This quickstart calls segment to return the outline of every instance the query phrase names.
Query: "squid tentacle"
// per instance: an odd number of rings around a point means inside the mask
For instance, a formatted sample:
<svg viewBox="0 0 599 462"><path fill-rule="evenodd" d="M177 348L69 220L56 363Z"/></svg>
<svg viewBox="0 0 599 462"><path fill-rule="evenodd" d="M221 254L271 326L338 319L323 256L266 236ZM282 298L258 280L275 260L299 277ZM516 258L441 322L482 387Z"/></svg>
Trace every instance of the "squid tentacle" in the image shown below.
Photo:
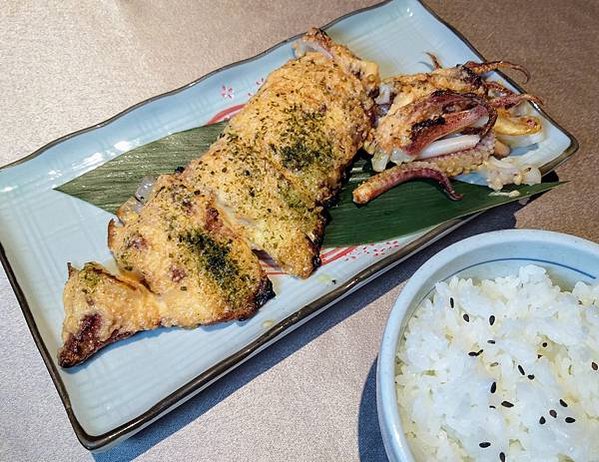
<svg viewBox="0 0 599 462"><path fill-rule="evenodd" d="M365 204L397 185L415 179L422 178L431 179L439 183L452 200L460 200L462 197L452 186L448 178L477 169L494 153L496 139L494 134L490 132L473 148L433 158L426 161L415 161L410 163L398 165L371 177L353 191L353 201L358 204Z"/></svg>
<svg viewBox="0 0 599 462"><path fill-rule="evenodd" d="M434 70L437 70L442 69L442 66L437 56L434 54L430 52L426 52L426 53L429 57L431 60Z"/></svg>
<svg viewBox="0 0 599 462"><path fill-rule="evenodd" d="M506 61L501 60L499 61L493 61L481 63L470 61L463 65L478 75L482 75L487 73L493 71L503 68L515 70L521 72L525 77L525 83L529 81L531 76L529 71L525 67Z"/></svg>
<svg viewBox="0 0 599 462"><path fill-rule="evenodd" d="M489 101L490 105L496 108L508 108L513 107L519 104L524 101L529 101L537 104L538 105L542 105L544 104L542 99L534 95L526 94L514 94L510 95L494 98Z"/></svg>
<svg viewBox="0 0 599 462"><path fill-rule="evenodd" d="M449 179L440 168L430 162L413 162L413 163L398 165L387 170L368 179L353 191L353 201L358 204L365 204L397 185L415 179L423 178L435 180L445 191L452 200L458 200L462 199L462 195L456 192Z"/></svg>
<svg viewBox="0 0 599 462"><path fill-rule="evenodd" d="M493 132L491 132L480 140L478 144L472 148L444 155L429 159L429 162L433 163L447 175L452 177L478 169L490 156L494 154L495 148L496 138Z"/></svg>
<svg viewBox="0 0 599 462"><path fill-rule="evenodd" d="M508 96L516 94L510 89L506 87L500 83L496 81L486 81L485 84L487 91L492 90L496 92L500 95L503 96Z"/></svg>
<svg viewBox="0 0 599 462"><path fill-rule="evenodd" d="M480 63L471 61L450 69L443 69L437 57L433 53L428 53L434 69L431 73L399 77L385 84L392 85L393 91L379 101L388 104L389 95L393 101L390 109L384 111L370 137L366 148L384 166L390 160L398 165L370 178L353 191L354 202L363 205L398 184L418 178L432 179L440 184L451 199L458 200L462 197L453 189L449 178L477 170L492 156L503 157L509 154L509 147L497 140L492 129L500 119L505 126L509 109L525 101L541 105L543 100L533 95L516 93L499 82L486 80L483 75L492 71L505 68L520 71L528 81L530 74L525 68L507 61L495 61ZM443 137L458 132L464 135L475 134L480 137L476 146L465 149L473 144L459 146L457 152L443 151L437 146L429 153L425 148ZM427 95L424 91L435 88Z"/></svg>

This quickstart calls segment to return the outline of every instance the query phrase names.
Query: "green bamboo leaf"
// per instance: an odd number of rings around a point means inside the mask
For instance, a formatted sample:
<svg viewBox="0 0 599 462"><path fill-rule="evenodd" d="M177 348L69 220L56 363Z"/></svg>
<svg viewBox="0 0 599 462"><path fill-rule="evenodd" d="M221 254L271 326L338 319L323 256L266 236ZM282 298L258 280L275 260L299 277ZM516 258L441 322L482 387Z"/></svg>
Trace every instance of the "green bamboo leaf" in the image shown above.
<svg viewBox="0 0 599 462"><path fill-rule="evenodd" d="M382 241L413 233L450 220L466 216L547 191L561 184L560 182L545 183L529 186L508 186L504 188L505 193L516 190L520 193L515 197L491 195L492 191L487 187L470 184L458 181L453 182L455 190L463 195L463 199L459 201L450 200L436 183L425 180L411 181L397 186L364 206L356 206L352 201L352 192L368 174L357 172L354 167L350 180L341 191L338 204L330 210L330 221L327 227L323 245L327 247L337 247L363 244Z"/></svg>
<svg viewBox="0 0 599 462"><path fill-rule="evenodd" d="M360 159L352 169L349 180L342 189L337 205L330 209L330 220L325 233L324 246L331 247L355 245L381 241L409 234L457 218L462 217L552 189L561 183L546 183L530 186L513 186L504 188L508 191L519 190L518 197L492 196L488 188L455 181L454 188L465 197L460 201L450 201L436 184L425 180L409 182L398 186L364 206L358 206L352 202L352 190L371 174L370 163ZM226 123L222 122L177 133L127 152L95 169L56 188L57 190L88 202L112 213L123 203L134 194L143 177L171 173L178 167L186 165L206 150L220 134Z"/></svg>
<svg viewBox="0 0 599 462"><path fill-rule="evenodd" d="M173 173L177 167L185 166L192 160L199 157L215 141L222 131L227 122L221 122L216 124L195 128L185 131L176 133L129 151L91 171L55 188L57 190L95 205L111 213L115 213L119 206L134 194L142 179L147 176L155 177L162 174Z"/></svg>

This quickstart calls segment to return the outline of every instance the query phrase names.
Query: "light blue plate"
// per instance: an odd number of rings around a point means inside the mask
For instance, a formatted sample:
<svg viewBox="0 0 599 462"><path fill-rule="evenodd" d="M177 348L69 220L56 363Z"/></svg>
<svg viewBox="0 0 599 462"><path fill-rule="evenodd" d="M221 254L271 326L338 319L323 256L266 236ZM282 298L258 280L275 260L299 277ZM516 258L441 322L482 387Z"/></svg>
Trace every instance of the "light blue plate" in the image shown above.
<svg viewBox="0 0 599 462"><path fill-rule="evenodd" d="M106 246L106 228L111 214L52 189L135 147L225 116L241 106L256 90L267 74L292 58L292 38L253 58L225 67L182 88L139 104L103 123L59 139L24 159L0 170L0 257L19 300L28 324L58 390L79 439L89 449L105 448L131 435L201 390L233 368L341 298L424 246L463 223L458 220L412 235L381 243L353 248L324 249L325 265L308 280L302 281L281 275L272 276L278 296L250 320L191 330L159 329L110 346L80 367L67 371L56 366L56 353L61 343L60 333L63 318L62 289L67 277L66 264L68 260L78 266L91 259L110 265L112 258ZM343 17L326 28L335 40L346 44L360 56L380 63L383 76L429 70L425 52L434 52L447 67L480 57L473 48L416 0L394 0ZM555 123L546 118L547 138L527 154L536 164L552 168L576 150L577 142Z"/></svg>

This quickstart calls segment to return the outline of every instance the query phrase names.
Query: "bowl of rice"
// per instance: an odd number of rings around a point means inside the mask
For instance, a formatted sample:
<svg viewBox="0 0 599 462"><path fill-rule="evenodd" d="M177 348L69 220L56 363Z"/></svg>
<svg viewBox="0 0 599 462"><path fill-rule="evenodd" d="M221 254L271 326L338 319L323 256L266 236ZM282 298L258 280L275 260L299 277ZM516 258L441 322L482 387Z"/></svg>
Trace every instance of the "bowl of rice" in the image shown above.
<svg viewBox="0 0 599 462"><path fill-rule="evenodd" d="M599 245L573 236L537 230L504 230L478 235L449 246L426 262L412 277L402 291L389 317L384 333L377 365L377 403L379 420L386 451L391 461L567 461L599 461Z"/></svg>

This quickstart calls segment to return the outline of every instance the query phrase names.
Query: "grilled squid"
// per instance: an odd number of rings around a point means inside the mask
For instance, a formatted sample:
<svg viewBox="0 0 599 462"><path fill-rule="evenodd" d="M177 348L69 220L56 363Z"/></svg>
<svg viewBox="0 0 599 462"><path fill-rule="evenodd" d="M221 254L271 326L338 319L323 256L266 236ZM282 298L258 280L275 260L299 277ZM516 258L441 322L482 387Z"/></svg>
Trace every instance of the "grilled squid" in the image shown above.
<svg viewBox="0 0 599 462"><path fill-rule="evenodd" d="M505 184L517 182L520 177L497 173L497 165L491 166L488 159L508 157L512 147L534 144L543 139L543 129L540 120L524 111L524 102L543 103L535 95L517 94L499 82L485 80L484 75L497 69L506 68L521 71L528 81L529 74L523 67L504 61L480 63L470 62L450 68L442 68L437 58L432 54L433 72L398 76L384 80L379 87L378 95L375 99L375 124L365 143L365 150L372 155L372 169L380 173L372 177L353 191L354 202L364 204L396 185L417 178L427 178L438 182L453 201L462 197L454 191L448 178L475 171L486 165L489 185L499 189ZM531 182L541 177L537 168L526 165L521 167ZM389 162L397 165L386 170Z"/></svg>
<svg viewBox="0 0 599 462"><path fill-rule="evenodd" d="M367 144L366 149L374 153L382 151L390 156L390 160L397 164L415 160L422 151L433 142L453 133L468 131L468 133L483 136L491 129L497 116L495 109L483 98L472 94L461 94L446 90L439 90L434 92L429 96L402 106L394 105L374 130L373 139ZM481 126L475 126L481 120ZM462 146L458 145L457 150Z"/></svg>
<svg viewBox="0 0 599 462"><path fill-rule="evenodd" d="M293 45L296 57L300 57L304 55L309 51L319 52L349 72L355 75L359 78L367 92L371 94L378 90L380 84L379 69L376 63L358 58L350 49L342 45L335 43L323 30L312 28L305 34Z"/></svg>
<svg viewBox="0 0 599 462"><path fill-rule="evenodd" d="M505 97L504 102L509 104L509 97L522 97L500 83L484 79L483 75L492 71L504 68L517 70L523 73L528 81L529 75L527 70L522 67L506 61L498 61L483 63L470 62L450 68L437 67L439 61L435 58L433 62L435 69L430 73L424 73L394 76L383 81L381 87L386 89L382 92L391 91L393 104L404 105L429 95L437 90L448 90L460 93L471 93L489 99L496 97Z"/></svg>
<svg viewBox="0 0 599 462"><path fill-rule="evenodd" d="M438 183L452 200L459 200L463 197L453 189L449 177L472 172L485 163L493 154L496 140L493 132L488 132L474 147L467 149L422 160L397 165L369 178L353 191L353 201L358 204L365 204L397 185L411 180L421 178L430 179Z"/></svg>

